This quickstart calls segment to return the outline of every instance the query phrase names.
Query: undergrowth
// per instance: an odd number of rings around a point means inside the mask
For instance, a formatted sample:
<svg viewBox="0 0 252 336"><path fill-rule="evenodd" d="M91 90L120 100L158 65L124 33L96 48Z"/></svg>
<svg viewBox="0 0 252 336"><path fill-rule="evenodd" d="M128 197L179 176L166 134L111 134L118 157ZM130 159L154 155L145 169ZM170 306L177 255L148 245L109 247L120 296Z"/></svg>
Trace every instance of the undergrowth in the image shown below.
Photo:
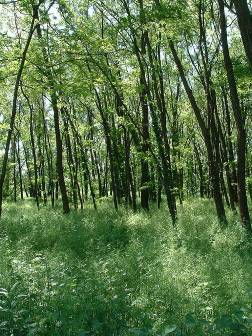
<svg viewBox="0 0 252 336"><path fill-rule="evenodd" d="M157 210L153 208L149 213L133 213L127 209L114 210L109 202L102 201L97 212L87 205L84 211L64 216L57 210L42 208L39 212L30 201L18 204L10 204L6 205L0 228L0 335L76 336L93 335L109 336L152 335L158 336L173 335L244 335L248 336L252 334L251 288L252 284L252 255L251 244L233 214L229 213L229 227L220 230L212 203L208 200L189 201L179 209L179 220L176 228L173 228L166 209Z"/></svg>

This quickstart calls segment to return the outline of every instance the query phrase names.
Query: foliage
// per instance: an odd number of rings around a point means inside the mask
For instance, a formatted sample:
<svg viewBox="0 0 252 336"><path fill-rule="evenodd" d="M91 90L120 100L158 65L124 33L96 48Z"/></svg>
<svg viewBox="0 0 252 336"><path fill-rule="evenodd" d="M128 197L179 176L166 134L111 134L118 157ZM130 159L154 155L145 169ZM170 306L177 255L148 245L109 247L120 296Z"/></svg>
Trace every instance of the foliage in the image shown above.
<svg viewBox="0 0 252 336"><path fill-rule="evenodd" d="M214 212L213 204L208 200L186 202L180 209L180 219L177 229L173 229L171 223L167 218L166 209L159 211L154 207L149 214L132 212L125 209L114 211L105 199L96 213L87 203L83 213L73 213L65 217L57 210L53 211L46 208L37 211L30 200L18 205L9 204L1 224L0 265L1 269L0 286L1 305L0 318L1 335L152 335L251 335L251 329L251 250L251 243L247 241L243 231L237 226L235 217L230 213L230 227L220 231Z"/></svg>

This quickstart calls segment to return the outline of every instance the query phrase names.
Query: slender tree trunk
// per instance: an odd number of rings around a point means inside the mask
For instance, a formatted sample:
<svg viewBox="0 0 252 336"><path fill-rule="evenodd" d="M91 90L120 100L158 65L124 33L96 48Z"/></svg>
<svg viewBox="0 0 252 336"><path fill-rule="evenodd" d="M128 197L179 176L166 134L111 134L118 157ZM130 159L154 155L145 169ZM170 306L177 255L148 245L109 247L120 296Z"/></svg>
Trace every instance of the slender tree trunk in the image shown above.
<svg viewBox="0 0 252 336"><path fill-rule="evenodd" d="M33 159L34 179L34 188L35 198L37 206L38 210L39 209L39 205L38 180L38 175L37 156L35 143L34 132L34 128L33 111L34 113L33 107L30 102L29 98L25 93L21 84L21 90L26 100L29 107L30 116L29 121L30 136L32 155Z"/></svg>
<svg viewBox="0 0 252 336"><path fill-rule="evenodd" d="M20 196L22 200L24 199L23 190L23 183L22 170L21 161L20 154L21 156L20 149L20 138L18 135L17 138L16 152L18 167L19 179L20 195Z"/></svg>
<svg viewBox="0 0 252 336"><path fill-rule="evenodd" d="M84 176L85 174L85 179L89 185L91 195L93 203L94 208L95 210L97 209L96 200L95 194L91 178L91 174L89 169L85 151L85 149L82 143L81 138L75 126L73 121L70 116L67 109L65 109L64 113L66 113L68 120L72 129L73 133L80 148L80 154L83 168Z"/></svg>
<svg viewBox="0 0 252 336"><path fill-rule="evenodd" d="M17 110L17 103L19 87L24 67L28 50L31 42L34 31L36 18L38 20L38 6L33 6L33 14L27 39L21 58L16 79L14 90L12 106L12 110L10 120L8 132L5 146L5 150L3 159L1 172L0 179L0 217L2 214L3 190L4 182L6 174L7 168L8 158L11 140L12 135L14 127Z"/></svg>
<svg viewBox="0 0 252 336"><path fill-rule="evenodd" d="M54 115L54 126L56 142L56 166L58 178L58 182L60 189L62 199L63 211L66 214L70 212L69 200L68 197L67 190L65 182L64 174L63 159L63 148L60 127L60 114L58 106L58 97L56 92L54 80L53 75L49 66L49 59L46 48L42 45L42 49L44 60L45 60L46 74L48 81L50 90L51 102ZM37 32L38 36L42 43L42 33L41 28L39 23L37 26Z"/></svg>
<svg viewBox="0 0 252 336"><path fill-rule="evenodd" d="M252 72L252 15L249 9L247 0L233 0L235 7L239 26L243 43L246 54L250 65L251 70Z"/></svg>
<svg viewBox="0 0 252 336"><path fill-rule="evenodd" d="M113 193L113 198L114 204L116 211L118 208L118 192L116 182L118 178L116 177L117 173L116 174L115 160L113 150L112 141L110 132L110 128L102 107L101 100L99 94L95 88L95 93L97 101L97 105L101 116L104 130L105 138L106 138L107 150L110 164L111 180L111 185Z"/></svg>
<svg viewBox="0 0 252 336"><path fill-rule="evenodd" d="M12 151L13 168L13 184L14 202L17 202L17 186L16 169L16 148L15 150L16 145L16 141L15 134L13 137L11 149Z"/></svg>
<svg viewBox="0 0 252 336"><path fill-rule="evenodd" d="M218 169L216 165L210 134L208 129L206 125L191 89L186 78L183 67L173 43L170 39L169 44L174 60L176 64L182 81L189 100L202 133L206 147L208 155L209 171L211 179L213 191L213 196L215 204L217 214L219 221L226 226L227 222L226 215L224 206L220 186L220 182Z"/></svg>
<svg viewBox="0 0 252 336"><path fill-rule="evenodd" d="M229 84L231 99L232 106L237 130L237 173L238 195L238 199L241 222L249 233L251 229L250 217L248 207L246 191L246 170L246 139L245 122L245 118L242 114L236 83L231 59L229 51L227 35L225 12L224 11L224 0L218 0L220 15L221 37L222 46L226 71Z"/></svg>
<svg viewBox="0 0 252 336"><path fill-rule="evenodd" d="M140 79L140 84L142 88L140 94L140 100L142 112L142 147L141 170L141 207L146 210L149 210L149 182L150 178L149 173L148 154L149 148L149 116L147 100L146 89L144 85L145 79L143 78L145 74L141 72Z"/></svg>
<svg viewBox="0 0 252 336"><path fill-rule="evenodd" d="M52 207L54 207L55 203L55 196L54 171L52 155L51 145L48 133L48 128L45 116L44 103L43 98L42 96L42 101L41 116L43 123L44 144L46 154L47 162L49 185L48 189L49 189L48 193L50 194Z"/></svg>

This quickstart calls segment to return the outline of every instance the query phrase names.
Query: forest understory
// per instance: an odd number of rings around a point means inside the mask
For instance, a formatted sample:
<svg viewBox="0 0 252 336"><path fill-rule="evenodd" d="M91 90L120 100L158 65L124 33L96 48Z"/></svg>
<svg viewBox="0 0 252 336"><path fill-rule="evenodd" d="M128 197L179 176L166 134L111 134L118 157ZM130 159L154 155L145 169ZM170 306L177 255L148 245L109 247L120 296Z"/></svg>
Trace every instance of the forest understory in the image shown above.
<svg viewBox="0 0 252 336"><path fill-rule="evenodd" d="M221 229L215 215L213 201L201 199L188 201L179 208L179 220L175 229L167 216L167 211L163 205L159 211L154 204L149 213L135 212L121 208L117 213L113 208L111 201L101 201L96 212L88 204L83 212L62 215L60 210L51 210L45 207L38 211L31 200L7 205L0 231L0 274L1 298L0 325L1 335L39 335L43 336L92 335L133 335L198 335L252 335L252 243L237 223L237 217L228 211L229 224L227 228Z"/></svg>

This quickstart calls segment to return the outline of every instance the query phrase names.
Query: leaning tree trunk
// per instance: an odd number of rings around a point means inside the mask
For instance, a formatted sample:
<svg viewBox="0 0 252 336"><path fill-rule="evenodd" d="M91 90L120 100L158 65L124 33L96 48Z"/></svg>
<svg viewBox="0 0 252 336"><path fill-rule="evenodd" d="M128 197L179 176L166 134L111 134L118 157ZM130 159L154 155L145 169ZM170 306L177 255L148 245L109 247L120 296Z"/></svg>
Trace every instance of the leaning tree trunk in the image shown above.
<svg viewBox="0 0 252 336"><path fill-rule="evenodd" d="M227 33L225 12L224 11L224 4L223 0L218 0L220 15L221 37L222 46L225 66L230 90L231 101L236 125L237 133L237 173L238 195L238 202L241 220L242 223L247 230L247 231L251 232L251 228L250 217L248 207L246 191L246 170L245 172L246 164L246 139L245 122L244 117L242 114L234 73L233 67L229 51Z"/></svg>
<svg viewBox="0 0 252 336"><path fill-rule="evenodd" d="M236 11L239 26L243 43L244 47L251 69L252 71L252 16L249 9L248 5L247 0L234 0L234 3Z"/></svg>
<svg viewBox="0 0 252 336"><path fill-rule="evenodd" d="M184 87L193 110L196 118L198 122L205 144L207 151L208 156L209 170L213 192L213 196L217 214L220 224L227 225L227 220L220 187L220 182L218 168L217 170L214 154L214 149L212 145L209 129L206 125L198 105L196 101L187 79L185 75L184 69L180 59L178 55L172 40L170 40L169 44L173 57L177 67Z"/></svg>
<svg viewBox="0 0 252 336"><path fill-rule="evenodd" d="M15 83L14 90L11 115L7 137L5 146L5 150L2 164L2 168L0 178L0 217L2 213L3 191L4 182L6 175L9 152L12 135L15 123L15 120L17 112L17 103L19 87L24 67L28 50L31 42L34 31L36 27L35 22L38 18L38 9L39 5L35 6L34 4L33 9L33 14L28 35L24 49L21 58Z"/></svg>

